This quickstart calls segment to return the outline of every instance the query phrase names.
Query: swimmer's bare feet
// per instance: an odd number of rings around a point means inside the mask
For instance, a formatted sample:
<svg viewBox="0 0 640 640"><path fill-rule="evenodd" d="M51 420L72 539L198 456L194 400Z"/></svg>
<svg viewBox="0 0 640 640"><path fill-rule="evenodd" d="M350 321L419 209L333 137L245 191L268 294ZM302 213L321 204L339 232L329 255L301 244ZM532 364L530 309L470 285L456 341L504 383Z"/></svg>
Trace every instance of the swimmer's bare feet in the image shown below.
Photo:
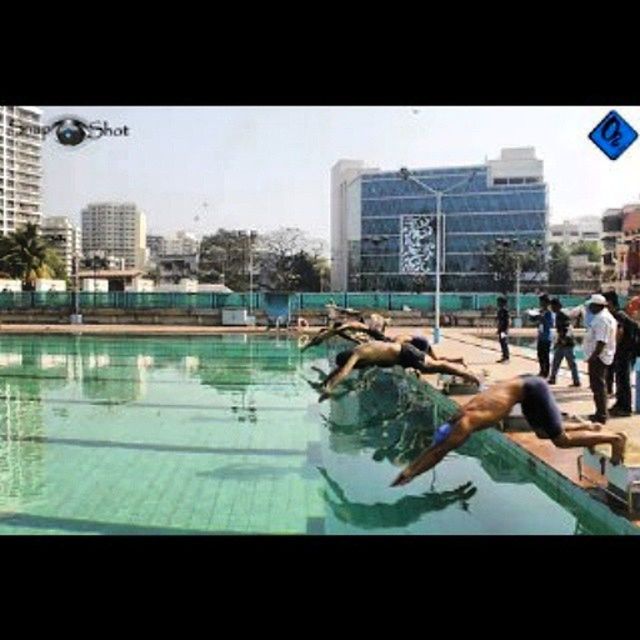
<svg viewBox="0 0 640 640"><path fill-rule="evenodd" d="M617 432L616 435L620 437L616 442L612 444L612 453L611 462L614 466L624 462L624 457L627 441L627 437L625 433L621 432Z"/></svg>

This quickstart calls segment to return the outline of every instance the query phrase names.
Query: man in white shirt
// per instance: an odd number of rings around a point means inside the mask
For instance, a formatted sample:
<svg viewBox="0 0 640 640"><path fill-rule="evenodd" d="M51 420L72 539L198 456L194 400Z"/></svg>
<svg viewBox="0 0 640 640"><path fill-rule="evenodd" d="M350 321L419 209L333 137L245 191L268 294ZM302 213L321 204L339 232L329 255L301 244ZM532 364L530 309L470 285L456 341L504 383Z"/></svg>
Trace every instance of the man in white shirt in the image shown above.
<svg viewBox="0 0 640 640"><path fill-rule="evenodd" d="M586 335L583 346L588 365L590 383L590 387L593 393L596 411L589 419L605 425L608 417L606 378L608 369L613 363L616 347L617 322L606 307L607 303L605 297L599 294L594 294L587 302L588 309L594 315Z"/></svg>

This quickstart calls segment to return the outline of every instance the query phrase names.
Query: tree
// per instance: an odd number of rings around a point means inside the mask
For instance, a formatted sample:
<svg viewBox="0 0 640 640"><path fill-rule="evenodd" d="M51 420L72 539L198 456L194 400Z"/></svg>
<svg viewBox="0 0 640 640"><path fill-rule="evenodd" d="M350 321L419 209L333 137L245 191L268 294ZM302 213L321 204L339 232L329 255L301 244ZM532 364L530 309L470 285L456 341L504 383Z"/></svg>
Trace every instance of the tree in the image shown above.
<svg viewBox="0 0 640 640"><path fill-rule="evenodd" d="M569 291L570 286L569 251L560 244L552 244L549 273L549 284L559 289L562 288L563 292Z"/></svg>
<svg viewBox="0 0 640 640"><path fill-rule="evenodd" d="M283 291L319 291L328 280L328 263L324 254L326 249L323 242L309 239L303 230L295 228L281 228L263 236L260 243L261 269L263 274L268 274L268 281L263 282L268 289Z"/></svg>
<svg viewBox="0 0 640 640"><path fill-rule="evenodd" d="M49 246L46 251L45 261L47 268L53 279L62 280L68 280L68 276L66 266L58 254Z"/></svg>
<svg viewBox="0 0 640 640"><path fill-rule="evenodd" d="M512 246L496 242L487 258L488 268L494 275L497 285L498 291L504 295L508 294L514 289L516 280L517 270L517 255Z"/></svg>
<svg viewBox="0 0 640 640"><path fill-rule="evenodd" d="M601 262L602 248L600 243L596 241L588 241L582 240L571 247L571 255L589 255L589 262Z"/></svg>
<svg viewBox="0 0 640 640"><path fill-rule="evenodd" d="M36 278L52 278L56 273L60 273L59 265L56 261L56 257L51 248L39 234L38 229L34 224L28 223L22 228L7 235L0 244L0 270L22 281L25 290L34 290Z"/></svg>
<svg viewBox="0 0 640 640"><path fill-rule="evenodd" d="M249 250L253 252L254 262L258 259L256 248L258 237L256 233L248 234L243 231L218 229L215 234L204 236L200 248L199 271L198 280L203 283L216 283L225 284L230 288L237 291L245 291L249 289Z"/></svg>
<svg viewBox="0 0 640 640"><path fill-rule="evenodd" d="M545 264L544 255L540 250L542 244L538 241L529 241L521 247L518 242L507 238L503 239L497 239L494 243L487 246L489 253L487 260L488 268L494 275L498 291L505 295L511 292L515 289L519 260L521 273L529 272L538 275L544 270Z"/></svg>

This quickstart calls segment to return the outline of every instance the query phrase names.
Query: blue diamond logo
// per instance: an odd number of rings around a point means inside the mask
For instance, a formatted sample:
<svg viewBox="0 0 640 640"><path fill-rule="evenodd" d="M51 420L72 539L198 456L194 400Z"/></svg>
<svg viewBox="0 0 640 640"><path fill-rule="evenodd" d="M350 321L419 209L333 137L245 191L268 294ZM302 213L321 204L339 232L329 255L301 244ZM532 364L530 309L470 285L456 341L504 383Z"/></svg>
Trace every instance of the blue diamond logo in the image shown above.
<svg viewBox="0 0 640 640"><path fill-rule="evenodd" d="M638 137L638 133L613 109L605 117L593 130L589 135L592 142L611 160L615 160L621 156Z"/></svg>

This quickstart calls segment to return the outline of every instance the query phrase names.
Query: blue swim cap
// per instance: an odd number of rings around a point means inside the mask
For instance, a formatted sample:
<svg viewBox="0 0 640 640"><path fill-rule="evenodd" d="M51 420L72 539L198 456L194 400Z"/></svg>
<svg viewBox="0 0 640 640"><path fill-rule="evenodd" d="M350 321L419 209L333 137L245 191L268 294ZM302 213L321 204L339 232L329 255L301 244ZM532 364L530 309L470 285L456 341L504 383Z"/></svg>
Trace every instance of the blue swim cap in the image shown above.
<svg viewBox="0 0 640 640"><path fill-rule="evenodd" d="M434 438L432 444L437 445L443 442L447 439L451 432L453 426L448 422L443 423L435 432Z"/></svg>

